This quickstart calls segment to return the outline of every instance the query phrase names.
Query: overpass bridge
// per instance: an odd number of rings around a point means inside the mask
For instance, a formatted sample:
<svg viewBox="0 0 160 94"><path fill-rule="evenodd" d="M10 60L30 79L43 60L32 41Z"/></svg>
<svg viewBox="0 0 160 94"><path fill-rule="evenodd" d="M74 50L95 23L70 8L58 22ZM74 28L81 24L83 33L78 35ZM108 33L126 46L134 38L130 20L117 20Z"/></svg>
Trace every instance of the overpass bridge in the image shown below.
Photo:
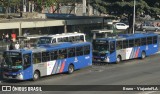
<svg viewBox="0 0 160 94"><path fill-rule="evenodd" d="M101 24L99 25L103 26L103 18L101 17L86 17L80 16L82 17L75 17L71 18L73 17L67 18L66 17L60 18L50 18L42 19L38 18L34 19L25 19L21 18L11 19L0 20L0 30L13 29L18 29L18 35L21 36L24 32L24 30L22 29L31 28L37 28L50 27L61 26L63 27L60 27L64 29L64 33L68 32L67 27L68 26L77 26L86 25L84 26L95 24Z"/></svg>

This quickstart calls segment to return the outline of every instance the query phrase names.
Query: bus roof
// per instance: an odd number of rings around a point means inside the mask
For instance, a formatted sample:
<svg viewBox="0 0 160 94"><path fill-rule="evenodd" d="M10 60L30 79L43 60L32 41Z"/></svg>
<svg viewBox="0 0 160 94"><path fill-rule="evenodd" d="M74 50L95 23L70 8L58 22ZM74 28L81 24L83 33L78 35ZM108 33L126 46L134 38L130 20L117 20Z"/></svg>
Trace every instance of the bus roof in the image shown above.
<svg viewBox="0 0 160 94"><path fill-rule="evenodd" d="M40 37L42 37L42 35L28 35L26 36L18 36L18 39L36 39ZM44 36L44 35L43 34L43 36Z"/></svg>
<svg viewBox="0 0 160 94"><path fill-rule="evenodd" d="M84 35L84 33L79 33L75 32L73 33L64 33L60 34L48 35L41 36L40 38L45 37L50 37L55 38L64 37L73 36L78 35L76 36L80 35Z"/></svg>
<svg viewBox="0 0 160 94"><path fill-rule="evenodd" d="M8 51L17 52L24 52L22 53L29 52L40 52L44 51L53 50L55 49L56 51L56 49L65 48L79 46L88 45L92 43L88 42L80 42L76 43L66 42L59 42L61 43L52 44L48 44L37 47L31 48L30 49L28 48L21 49L15 50L10 50Z"/></svg>
<svg viewBox="0 0 160 94"><path fill-rule="evenodd" d="M159 34L151 33L136 33L134 34L121 34L117 36L104 38L97 38L97 40L104 40L113 41L120 40L131 39L140 38L152 36L156 36Z"/></svg>

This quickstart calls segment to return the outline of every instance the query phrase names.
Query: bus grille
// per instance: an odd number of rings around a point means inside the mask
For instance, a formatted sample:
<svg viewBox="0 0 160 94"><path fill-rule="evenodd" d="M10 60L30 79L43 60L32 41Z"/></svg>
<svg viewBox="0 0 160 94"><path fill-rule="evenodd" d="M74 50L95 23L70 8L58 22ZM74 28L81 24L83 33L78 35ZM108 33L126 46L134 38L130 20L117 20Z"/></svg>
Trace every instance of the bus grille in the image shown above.
<svg viewBox="0 0 160 94"><path fill-rule="evenodd" d="M107 55L105 53L101 53L100 56L103 57Z"/></svg>
<svg viewBox="0 0 160 94"><path fill-rule="evenodd" d="M18 69L5 69L4 67L3 71L6 72L18 72L20 70Z"/></svg>
<svg viewBox="0 0 160 94"><path fill-rule="evenodd" d="M93 56L98 56L102 57L106 56L106 53L103 53L93 52Z"/></svg>

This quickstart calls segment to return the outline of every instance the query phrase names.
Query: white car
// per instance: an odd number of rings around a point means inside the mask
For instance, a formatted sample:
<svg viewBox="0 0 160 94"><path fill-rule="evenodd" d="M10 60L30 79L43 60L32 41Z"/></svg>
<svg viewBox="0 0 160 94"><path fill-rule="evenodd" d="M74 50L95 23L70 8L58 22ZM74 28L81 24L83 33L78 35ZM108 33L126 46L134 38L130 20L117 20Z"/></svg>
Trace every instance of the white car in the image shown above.
<svg viewBox="0 0 160 94"><path fill-rule="evenodd" d="M130 26L125 24L126 23L115 23L115 28L118 29L124 29L124 30L128 28Z"/></svg>
<svg viewBox="0 0 160 94"><path fill-rule="evenodd" d="M142 24L141 27L142 30L145 31L150 31L148 30L152 31L156 31L156 32L160 30L160 27L152 25L146 24Z"/></svg>

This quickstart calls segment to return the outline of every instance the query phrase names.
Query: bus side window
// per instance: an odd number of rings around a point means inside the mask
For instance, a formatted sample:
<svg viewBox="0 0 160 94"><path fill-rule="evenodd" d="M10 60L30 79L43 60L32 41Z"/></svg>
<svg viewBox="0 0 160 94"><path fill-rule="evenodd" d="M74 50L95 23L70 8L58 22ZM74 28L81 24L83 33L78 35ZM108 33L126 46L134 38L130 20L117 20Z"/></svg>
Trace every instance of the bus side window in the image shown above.
<svg viewBox="0 0 160 94"><path fill-rule="evenodd" d="M42 52L42 58L43 56L42 61L43 62L51 61L50 60L50 53L48 52Z"/></svg>
<svg viewBox="0 0 160 94"><path fill-rule="evenodd" d="M153 39L153 44L157 44L157 36L154 36Z"/></svg>
<svg viewBox="0 0 160 94"><path fill-rule="evenodd" d="M62 42L62 39L60 38L58 38L58 42Z"/></svg>
<svg viewBox="0 0 160 94"><path fill-rule="evenodd" d="M83 41L84 43L84 36L82 34L80 37L80 41Z"/></svg>
<svg viewBox="0 0 160 94"><path fill-rule="evenodd" d="M141 38L141 43L142 47L144 45L146 45L146 38Z"/></svg>
<svg viewBox="0 0 160 94"><path fill-rule="evenodd" d="M110 43L110 53L113 53L115 50L115 42L113 41L111 42Z"/></svg>
<svg viewBox="0 0 160 94"><path fill-rule="evenodd" d="M58 59L62 59L67 58L67 49L63 49L59 50L59 52Z"/></svg>
<svg viewBox="0 0 160 94"><path fill-rule="evenodd" d="M29 54L25 54L23 55L24 61L24 66L27 67L31 65L31 55Z"/></svg>
<svg viewBox="0 0 160 94"><path fill-rule="evenodd" d="M68 37L68 42L72 42L72 38L70 37Z"/></svg>
<svg viewBox="0 0 160 94"><path fill-rule="evenodd" d="M64 42L64 38L61 38L61 42Z"/></svg>
<svg viewBox="0 0 160 94"><path fill-rule="evenodd" d="M147 44L152 44L152 37L147 37Z"/></svg>
<svg viewBox="0 0 160 94"><path fill-rule="evenodd" d="M52 39L52 43L56 43L56 39Z"/></svg>
<svg viewBox="0 0 160 94"><path fill-rule="evenodd" d="M83 54L83 47L76 47L76 56L82 56Z"/></svg>
<svg viewBox="0 0 160 94"><path fill-rule="evenodd" d="M63 40L63 42L67 42L67 37L64 37Z"/></svg>
<svg viewBox="0 0 160 94"><path fill-rule="evenodd" d="M69 42L69 37L66 37L66 41Z"/></svg>
<svg viewBox="0 0 160 94"><path fill-rule="evenodd" d="M80 41L80 36L75 36L75 41Z"/></svg>
<svg viewBox="0 0 160 94"><path fill-rule="evenodd" d="M134 47L134 39L130 39L132 40L129 40L129 47Z"/></svg>
<svg viewBox="0 0 160 94"><path fill-rule="evenodd" d="M71 38L71 42L74 42L75 41L75 37L73 35Z"/></svg>
<svg viewBox="0 0 160 94"><path fill-rule="evenodd" d="M117 50L122 49L122 41L117 41L116 44L116 48Z"/></svg>
<svg viewBox="0 0 160 94"><path fill-rule="evenodd" d="M123 40L123 49L128 48L128 40Z"/></svg>
<svg viewBox="0 0 160 94"><path fill-rule="evenodd" d="M90 45L88 46L84 46L84 55L86 55L90 54Z"/></svg>
<svg viewBox="0 0 160 94"><path fill-rule="evenodd" d="M33 53L33 62L34 64L41 63L41 53Z"/></svg>
<svg viewBox="0 0 160 94"><path fill-rule="evenodd" d="M57 60L58 56L58 51L56 49L55 51L51 51L51 60Z"/></svg>
<svg viewBox="0 0 160 94"><path fill-rule="evenodd" d="M135 39L135 45L133 46L140 46L141 40L142 39Z"/></svg>
<svg viewBox="0 0 160 94"><path fill-rule="evenodd" d="M68 58L71 57L75 57L75 48L68 48Z"/></svg>

